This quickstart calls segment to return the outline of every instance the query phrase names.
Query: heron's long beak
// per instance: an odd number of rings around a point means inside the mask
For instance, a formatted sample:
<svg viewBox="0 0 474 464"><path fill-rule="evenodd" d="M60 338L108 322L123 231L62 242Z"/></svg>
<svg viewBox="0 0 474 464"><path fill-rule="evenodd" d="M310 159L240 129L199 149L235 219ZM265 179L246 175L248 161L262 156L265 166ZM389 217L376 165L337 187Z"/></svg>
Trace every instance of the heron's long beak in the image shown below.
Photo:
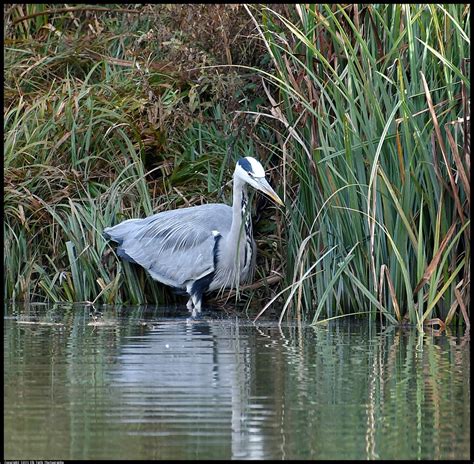
<svg viewBox="0 0 474 464"><path fill-rule="evenodd" d="M262 177L257 180L258 187L257 188L272 199L274 202L284 207L284 203L270 185L266 179Z"/></svg>

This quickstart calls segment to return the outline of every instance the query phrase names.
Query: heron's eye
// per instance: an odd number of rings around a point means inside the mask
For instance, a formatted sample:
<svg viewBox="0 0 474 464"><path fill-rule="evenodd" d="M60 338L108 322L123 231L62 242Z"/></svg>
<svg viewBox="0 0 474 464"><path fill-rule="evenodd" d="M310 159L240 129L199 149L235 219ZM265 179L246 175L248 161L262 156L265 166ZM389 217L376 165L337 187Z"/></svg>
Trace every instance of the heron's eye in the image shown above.
<svg viewBox="0 0 474 464"><path fill-rule="evenodd" d="M250 172L248 172L248 175L251 177L253 177L253 174Z"/></svg>

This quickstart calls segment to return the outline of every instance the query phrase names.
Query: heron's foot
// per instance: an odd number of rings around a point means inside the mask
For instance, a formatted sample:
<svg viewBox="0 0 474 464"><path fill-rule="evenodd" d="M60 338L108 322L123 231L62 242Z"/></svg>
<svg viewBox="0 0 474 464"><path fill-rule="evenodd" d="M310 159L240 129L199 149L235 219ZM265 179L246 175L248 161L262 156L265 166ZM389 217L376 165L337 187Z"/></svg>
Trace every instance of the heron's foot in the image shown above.
<svg viewBox="0 0 474 464"><path fill-rule="evenodd" d="M202 319L202 315L201 311L199 311L194 307L190 310L191 312L190 316L185 320L188 322L194 322Z"/></svg>

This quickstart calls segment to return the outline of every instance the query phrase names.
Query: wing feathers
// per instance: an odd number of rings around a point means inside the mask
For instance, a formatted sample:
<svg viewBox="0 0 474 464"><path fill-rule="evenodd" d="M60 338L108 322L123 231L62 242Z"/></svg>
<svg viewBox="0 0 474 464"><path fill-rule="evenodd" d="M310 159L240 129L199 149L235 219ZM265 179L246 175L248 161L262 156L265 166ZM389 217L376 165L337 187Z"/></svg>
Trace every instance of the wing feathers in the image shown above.
<svg viewBox="0 0 474 464"><path fill-rule="evenodd" d="M224 233L230 230L232 218L231 207L220 204L209 204L199 206L163 212L143 219L133 219L125 221L113 227L104 229L104 235L119 243L117 254L127 260L141 265L149 272L152 277L168 285L184 288L186 282L196 280L209 273L214 271L213 251L215 240L215 230Z"/></svg>

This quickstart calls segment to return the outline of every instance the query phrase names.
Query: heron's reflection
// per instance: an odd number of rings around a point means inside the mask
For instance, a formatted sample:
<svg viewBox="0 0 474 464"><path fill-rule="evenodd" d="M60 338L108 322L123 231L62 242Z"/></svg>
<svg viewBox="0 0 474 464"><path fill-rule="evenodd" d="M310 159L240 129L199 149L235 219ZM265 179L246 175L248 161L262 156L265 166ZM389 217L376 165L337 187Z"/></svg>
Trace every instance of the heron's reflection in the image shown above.
<svg viewBox="0 0 474 464"><path fill-rule="evenodd" d="M171 429L184 436L191 442L199 436L215 439L232 447L231 451L234 458L242 457L255 459L264 457L263 440L260 436L261 422L248 417L249 409L264 410L269 405L259 404L253 397L251 406L252 362L248 333L242 331L239 324L229 324L229 321L203 320L194 321L176 320L150 324L147 331L142 334L127 337L120 350L116 364L110 373L112 382L118 389L124 413L118 420L139 423L141 432L167 435ZM223 436L227 436L231 439L223 440Z"/></svg>

